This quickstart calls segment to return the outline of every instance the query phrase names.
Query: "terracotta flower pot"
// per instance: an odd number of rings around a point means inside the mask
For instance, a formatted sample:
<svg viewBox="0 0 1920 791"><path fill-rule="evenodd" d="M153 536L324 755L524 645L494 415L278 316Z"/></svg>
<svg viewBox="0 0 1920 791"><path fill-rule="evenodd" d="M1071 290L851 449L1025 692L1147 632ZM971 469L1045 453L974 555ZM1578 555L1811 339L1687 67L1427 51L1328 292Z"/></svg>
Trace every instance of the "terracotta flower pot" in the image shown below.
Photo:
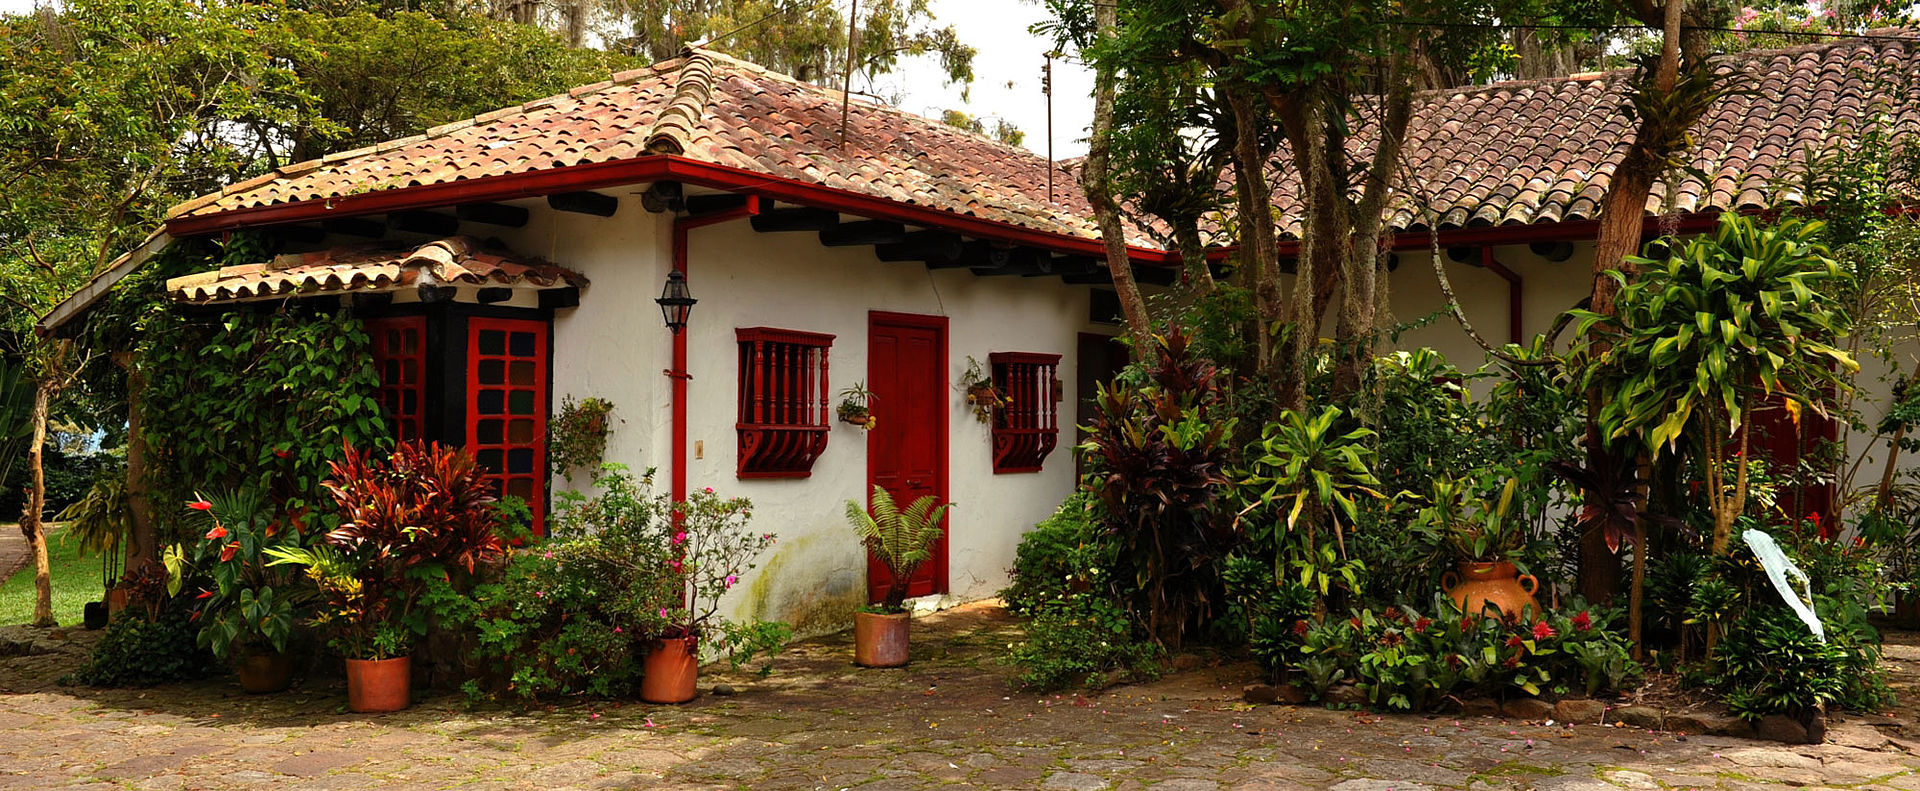
<svg viewBox="0 0 1920 791"><path fill-rule="evenodd" d="M410 703L411 657L407 656L383 660L346 659L348 687L348 706L351 711L362 713L390 712L405 709Z"/></svg>
<svg viewBox="0 0 1920 791"><path fill-rule="evenodd" d="M1488 562L1462 561L1458 563L1458 573L1448 571L1442 578L1443 589L1468 616L1479 615L1489 603L1503 614L1524 618L1528 611L1536 618L1544 613L1533 594L1537 591L1538 581L1531 575L1519 575L1516 567L1510 562Z"/></svg>
<svg viewBox="0 0 1920 791"><path fill-rule="evenodd" d="M105 598L109 619L115 617L129 605L129 592L125 587L117 585L107 590Z"/></svg>
<svg viewBox="0 0 1920 791"><path fill-rule="evenodd" d="M908 664L910 649L910 613L882 614L858 611L855 615L855 664L868 667L900 667Z"/></svg>
<svg viewBox="0 0 1920 791"><path fill-rule="evenodd" d="M673 704L683 703L693 700L697 693L698 675L697 643L691 639L673 638L657 641L646 658L640 692L641 700L652 703Z"/></svg>
<svg viewBox="0 0 1920 791"><path fill-rule="evenodd" d="M279 692L287 688L291 683L293 670L291 658L287 653L279 651L261 651L245 655L236 664L235 668L240 684L244 691L255 694Z"/></svg>

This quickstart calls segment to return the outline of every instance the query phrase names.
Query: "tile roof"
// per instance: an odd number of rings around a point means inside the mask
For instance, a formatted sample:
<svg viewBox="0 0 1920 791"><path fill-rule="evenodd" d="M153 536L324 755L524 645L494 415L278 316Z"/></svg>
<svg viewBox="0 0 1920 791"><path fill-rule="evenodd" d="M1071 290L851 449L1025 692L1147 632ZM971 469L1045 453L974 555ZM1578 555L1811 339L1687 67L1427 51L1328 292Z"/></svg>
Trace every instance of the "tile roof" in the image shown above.
<svg viewBox="0 0 1920 791"><path fill-rule="evenodd" d="M1449 228L1545 223L1595 219L1614 168L1627 152L1634 129L1624 110L1630 70L1622 70L1550 80L1502 83L1422 94L1410 123L1400 191L1390 206L1390 224L1398 229ZM1794 176L1809 147L1817 150L1852 136L1862 118L1884 113L1900 132L1920 133L1920 43L1879 38L1852 38L1774 50L1757 50L1729 58L1722 67L1742 74L1742 93L1719 101L1693 130L1695 146L1687 158L1671 209L1684 213L1756 209L1800 203ZM1646 203L1649 214L1666 213L1667 184L1658 183ZM1291 206L1298 182L1289 173L1276 187L1278 205ZM1913 36L1913 31L1894 31L1888 35Z"/></svg>
<svg viewBox="0 0 1920 791"><path fill-rule="evenodd" d="M448 182L662 154L797 180L1042 231L1094 239L1098 232L1072 172L1055 166L1053 200L1048 199L1046 159L936 121L856 98L849 103L845 147L840 146L842 95L714 52L698 49L687 56L612 76L610 80L432 129L421 135L290 166L174 207L169 218L193 217L237 209L342 197L377 190Z"/></svg>
<svg viewBox="0 0 1920 791"><path fill-rule="evenodd" d="M165 288L174 301L197 304L354 292L379 292L431 284L458 284L539 288L585 287L589 281L577 272L536 259L485 246L470 237L454 237L421 244L367 243L307 253L278 256L270 262L224 267L218 270L170 279Z"/></svg>
<svg viewBox="0 0 1920 791"><path fill-rule="evenodd" d="M1047 195L1048 162L1042 157L908 113L857 99L851 102L844 147L840 146L842 94L709 51L699 51L557 95L432 129L428 133L286 167L174 208L173 219L253 208L663 154L1043 231L1095 239L1097 231L1069 166L1055 162L1053 198ZM1507 83L1423 93L1409 132L1406 169L1389 218L1394 229L1424 229L1430 215L1444 228L1591 220L1632 131L1624 110L1626 70L1559 79ZM1920 44L1856 38L1740 55L1726 65L1747 75L1752 93L1722 100L1696 130L1691 174L1678 187L1675 209L1690 212L1756 208L1798 201L1799 195L1779 183L1806 148L1846 134L1848 123L1874 111L1876 101L1904 100L1890 111L1904 129L1920 131L1920 101L1883 81L1920 72ZM1298 215L1295 182L1284 159L1277 162L1276 203L1291 228ZM1649 212L1662 212L1664 185L1648 201ZM1134 226L1129 243L1155 246Z"/></svg>

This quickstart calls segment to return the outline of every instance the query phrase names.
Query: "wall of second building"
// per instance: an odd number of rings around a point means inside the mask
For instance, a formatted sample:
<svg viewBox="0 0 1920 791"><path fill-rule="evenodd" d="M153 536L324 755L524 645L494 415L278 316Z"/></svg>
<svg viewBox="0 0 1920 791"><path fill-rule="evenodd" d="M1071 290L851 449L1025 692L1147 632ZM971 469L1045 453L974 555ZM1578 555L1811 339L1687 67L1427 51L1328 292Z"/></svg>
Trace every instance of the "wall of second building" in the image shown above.
<svg viewBox="0 0 1920 791"><path fill-rule="evenodd" d="M1591 294L1593 245L1579 242L1565 261L1550 261L1525 245L1495 246L1493 257L1521 279L1522 310L1519 331L1523 343L1552 328L1557 319ZM1431 323L1403 335L1395 346L1402 349L1430 347L1443 353L1456 367L1470 372L1487 361L1487 355L1445 311L1446 303L1438 288L1429 252L1404 251L1399 268L1389 276L1392 319L1403 323L1437 315ZM1445 265L1466 317L1484 339L1497 346L1511 339L1508 281L1486 268L1448 260ZM1878 423L1891 403L1893 385L1902 371L1912 372L1920 358L1920 344L1908 339L1896 344L1892 361L1863 354L1852 405L1870 426ZM1845 431L1848 457L1858 463L1852 487L1875 485L1888 457L1888 442L1868 432ZM1902 454L1897 466L1908 471L1920 469L1920 454ZM1559 336L1554 348L1564 351L1574 336L1570 325ZM1485 397L1493 382L1485 380L1474 387L1477 396Z"/></svg>

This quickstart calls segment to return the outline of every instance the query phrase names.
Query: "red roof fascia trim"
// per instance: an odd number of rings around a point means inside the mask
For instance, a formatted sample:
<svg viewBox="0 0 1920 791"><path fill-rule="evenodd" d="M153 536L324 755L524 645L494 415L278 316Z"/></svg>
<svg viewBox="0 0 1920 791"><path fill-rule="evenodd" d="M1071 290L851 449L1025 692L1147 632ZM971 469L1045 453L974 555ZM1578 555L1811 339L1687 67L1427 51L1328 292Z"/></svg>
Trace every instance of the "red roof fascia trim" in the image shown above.
<svg viewBox="0 0 1920 791"><path fill-rule="evenodd" d="M1598 220L1570 221L1444 229L1438 232L1438 245L1443 248L1456 246L1513 245L1554 241L1593 241L1597 239ZM1426 250L1434 243L1428 231L1400 231L1393 236L1392 249L1396 251ZM1698 233L1712 228L1720 216L1719 211L1682 214L1677 226L1680 233ZM1218 261L1237 256L1240 248L1237 244L1208 249L1208 259ZM1280 241L1277 252L1282 259L1299 255L1299 241L1289 239ZM1653 235L1661 232L1661 217L1649 217L1645 220L1643 233ZM1760 214L1756 210L1742 212Z"/></svg>
<svg viewBox="0 0 1920 791"><path fill-rule="evenodd" d="M327 199L238 209L207 215L176 218L165 223L169 233L177 237L204 235L247 228L359 215L522 198L661 180L676 180L705 187L736 190L815 207L958 232L972 236L1039 247L1059 252L1105 258L1101 241L1021 227L923 206L916 206L784 178L670 156L651 156L495 176L465 181L414 186ZM1136 262L1165 265L1172 257L1164 251L1130 246L1129 251Z"/></svg>
<svg viewBox="0 0 1920 791"><path fill-rule="evenodd" d="M825 187L805 182L668 156L668 177L685 183L754 193L788 202L868 217L937 228L975 236L1028 245L1062 252L1105 258L1105 247L1099 240L1019 227L997 221ZM1129 256L1139 263L1168 264L1173 257L1165 251L1129 246Z"/></svg>
<svg viewBox="0 0 1920 791"><path fill-rule="evenodd" d="M644 157L632 159L561 167L461 181L405 187L326 199L312 199L283 204L235 209L214 214L168 219L166 226L176 236L202 235L239 229L387 212L524 198L658 180L666 173L664 157Z"/></svg>

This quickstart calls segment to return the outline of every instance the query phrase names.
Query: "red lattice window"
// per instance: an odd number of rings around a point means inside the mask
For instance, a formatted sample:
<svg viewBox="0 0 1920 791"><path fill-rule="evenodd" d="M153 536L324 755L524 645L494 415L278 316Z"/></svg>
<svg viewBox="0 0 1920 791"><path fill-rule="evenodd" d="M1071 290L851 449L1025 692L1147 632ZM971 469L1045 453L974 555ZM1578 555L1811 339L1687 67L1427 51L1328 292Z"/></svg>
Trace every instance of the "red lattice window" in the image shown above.
<svg viewBox="0 0 1920 791"><path fill-rule="evenodd" d="M989 355L995 389L1007 403L994 413L992 429L993 468L995 473L1037 472L1058 442L1058 409L1062 388L1057 378L1060 355L1013 352L997 352Z"/></svg>
<svg viewBox="0 0 1920 791"><path fill-rule="evenodd" d="M425 318L418 316L369 319L364 324L370 338L371 352L380 380L377 397L393 424L396 441L417 440L423 438L425 388L424 379L425 351Z"/></svg>
<svg viewBox="0 0 1920 791"><path fill-rule="evenodd" d="M468 320L467 446L498 485L500 496L520 497L532 509L534 532L543 534L544 522L546 465L544 441L546 432L548 365L548 325L542 321L521 319L473 318Z"/></svg>
<svg viewBox="0 0 1920 791"><path fill-rule="evenodd" d="M737 329L739 354L738 476L742 478L806 477L827 443L830 421L828 354L834 335L761 327Z"/></svg>

